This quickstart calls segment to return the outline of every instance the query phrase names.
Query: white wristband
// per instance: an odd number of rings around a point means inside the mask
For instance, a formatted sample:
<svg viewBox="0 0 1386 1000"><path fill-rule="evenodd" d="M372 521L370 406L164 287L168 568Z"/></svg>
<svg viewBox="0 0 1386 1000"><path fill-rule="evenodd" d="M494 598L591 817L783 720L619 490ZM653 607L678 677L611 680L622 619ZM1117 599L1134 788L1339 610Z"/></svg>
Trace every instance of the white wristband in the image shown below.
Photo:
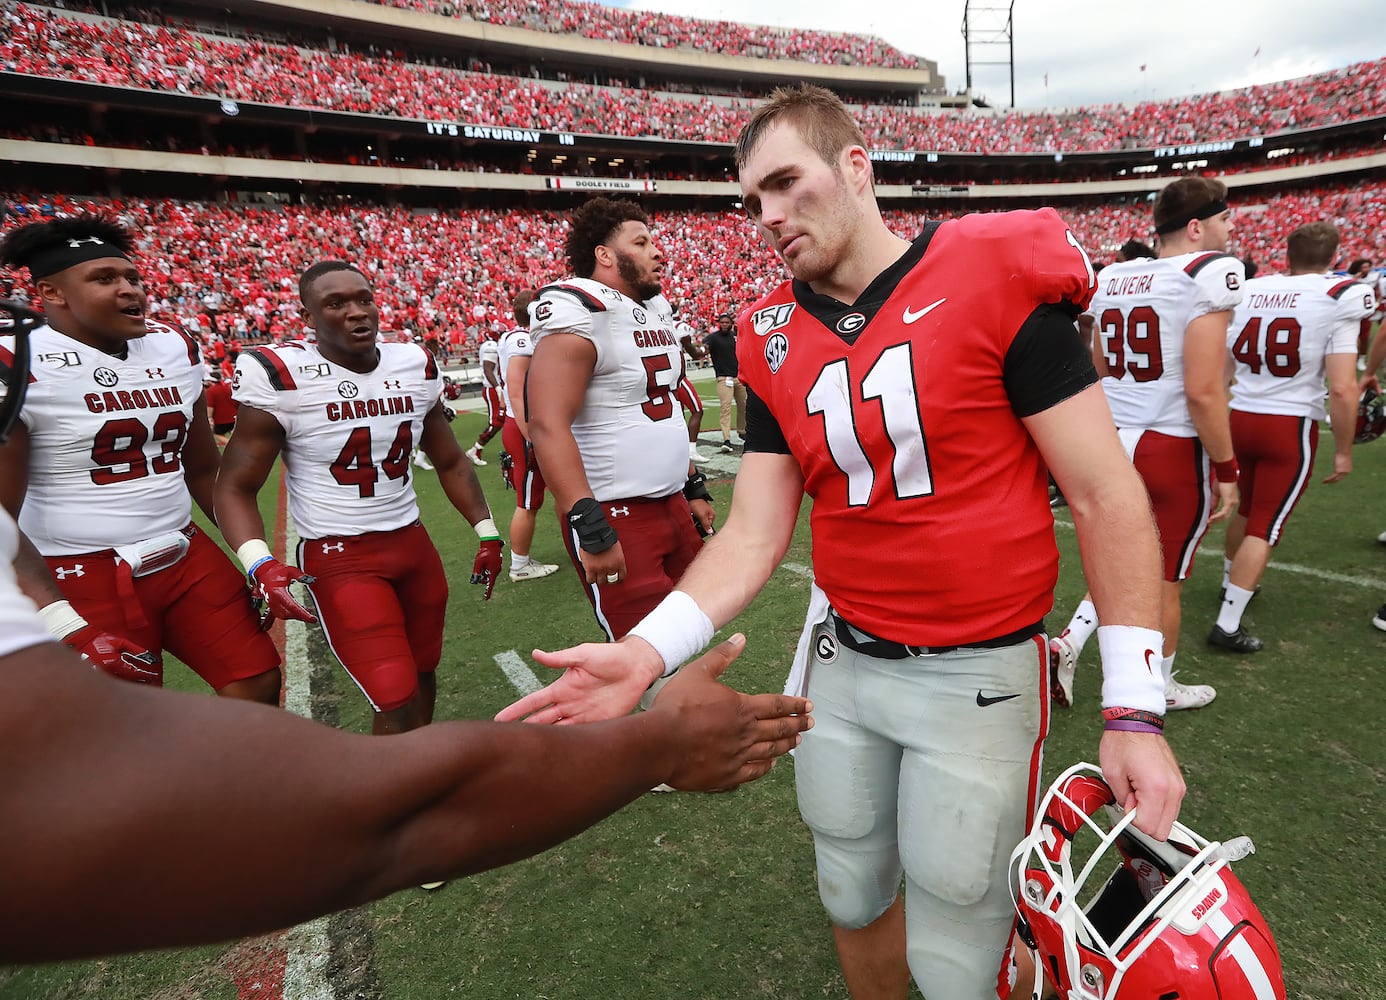
<svg viewBox="0 0 1386 1000"><path fill-rule="evenodd" d="M254 538L243 543L236 551L236 556L247 573L251 573L251 568L265 558L272 558L272 554L264 539Z"/></svg>
<svg viewBox="0 0 1386 1000"><path fill-rule="evenodd" d="M628 633L647 641L665 662L662 676L669 677L686 661L699 653L711 640L715 630L712 622L690 595L676 589L667 596Z"/></svg>
<svg viewBox="0 0 1386 1000"><path fill-rule="evenodd" d="M67 600L59 600L39 609L38 613L49 632L56 638L61 640L89 624L82 616L73 609Z"/></svg>
<svg viewBox="0 0 1386 1000"><path fill-rule="evenodd" d="M1125 707L1164 715L1166 706L1162 665L1163 636L1159 631L1135 626L1107 625L1096 629L1103 670L1102 703L1103 708Z"/></svg>
<svg viewBox="0 0 1386 1000"><path fill-rule="evenodd" d="M489 516L480 520L473 526L475 531L482 540L494 540L499 538L499 532L493 519Z"/></svg>

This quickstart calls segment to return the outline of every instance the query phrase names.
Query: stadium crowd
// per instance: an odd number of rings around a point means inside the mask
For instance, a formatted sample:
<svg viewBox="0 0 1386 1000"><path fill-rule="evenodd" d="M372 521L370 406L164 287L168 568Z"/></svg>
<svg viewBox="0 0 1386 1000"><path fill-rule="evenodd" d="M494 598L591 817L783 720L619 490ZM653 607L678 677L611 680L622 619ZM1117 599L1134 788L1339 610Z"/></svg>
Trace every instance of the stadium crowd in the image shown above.
<svg viewBox="0 0 1386 1000"><path fill-rule="evenodd" d="M455 4L444 0L371 0L382 5L422 11L435 14L627 44L666 48L684 48L723 55L791 60L819 64L864 65L893 68L918 68L921 61L872 36L790 28L777 28L614 7L598 3L569 0L480 0Z"/></svg>
<svg viewBox="0 0 1386 1000"><path fill-rule="evenodd" d="M455 353L472 354L483 330L505 326L514 293L563 277L564 214L529 210L478 209L430 212L329 200L316 205L251 206L168 200L93 200L63 196L10 194L6 226L93 209L115 217L139 230L153 309L205 334L215 330L248 343L299 336L303 328L293 277L313 259L340 257L362 262L370 274L381 305L381 327L393 336L435 338ZM781 269L741 213L723 212L653 212L653 228L666 260L666 295L683 305L685 319L705 332L722 311L738 311L782 280ZM1386 257L1386 181L1235 197L1238 224L1231 249L1278 271L1287 234L1302 223L1326 219L1341 228L1343 259ZM1059 210L1097 262L1106 262L1127 239L1154 242L1148 205L1142 201L1062 205ZM949 217L960 211L890 209L884 216L895 233L914 234L926 217ZM0 275L0 291L18 282L17 277ZM218 308L207 309L209 294Z"/></svg>
<svg viewBox="0 0 1386 1000"><path fill-rule="evenodd" d="M684 98L644 89L549 83L525 78L464 71L389 58L248 40L230 41L182 28L75 16L7 0L0 8L0 69L65 79L337 111L600 134L730 142L752 103L748 100ZM1386 62L1384 58L1304 78L1163 102L990 115L875 106L858 111L868 139L875 147L968 152L1066 152L1155 147L1322 126L1386 113Z"/></svg>

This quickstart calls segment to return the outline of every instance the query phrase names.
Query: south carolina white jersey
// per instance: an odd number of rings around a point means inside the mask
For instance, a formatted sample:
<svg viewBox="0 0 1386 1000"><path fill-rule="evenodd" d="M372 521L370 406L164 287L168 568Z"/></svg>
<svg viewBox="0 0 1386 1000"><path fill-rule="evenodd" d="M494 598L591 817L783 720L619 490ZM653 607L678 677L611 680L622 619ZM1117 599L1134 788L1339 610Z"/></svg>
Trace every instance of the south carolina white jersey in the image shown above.
<svg viewBox="0 0 1386 1000"><path fill-rule="evenodd" d="M505 333L497 344L498 356L497 367L506 413L515 413L510 392L510 386L505 382L511 359L517 357L532 357L534 349L533 342L529 329L522 327L517 327Z"/></svg>
<svg viewBox="0 0 1386 1000"><path fill-rule="evenodd" d="M573 278L542 288L530 311L534 321L531 332L536 343L552 333L571 333L589 340L596 349L596 366L581 409L572 426L593 496L599 501L641 497L660 498L681 490L688 472L687 430L672 393L681 375L681 351L669 303L660 295L640 303L595 280Z"/></svg>
<svg viewBox="0 0 1386 1000"><path fill-rule="evenodd" d="M1208 250L1157 259L1141 259L1107 265L1098 276L1098 288L1087 311L1093 318L1096 343L1106 359L1107 375L1101 382L1118 428L1146 428L1181 437L1196 437L1185 395L1183 354L1185 333L1190 323L1208 313L1233 310L1241 301L1245 282L1243 262L1231 255Z"/></svg>
<svg viewBox="0 0 1386 1000"><path fill-rule="evenodd" d="M494 365L499 365L498 345L496 341L488 339L483 339L478 350L478 360L483 372L483 381L491 384L487 379L484 366L488 361ZM501 376L498 370L496 376L498 382Z"/></svg>
<svg viewBox="0 0 1386 1000"><path fill-rule="evenodd" d="M1231 408L1246 412L1307 417L1320 421L1325 415L1324 400L1325 354L1343 354L1355 357L1361 321L1376 310L1376 298L1368 285L1330 274L1272 275L1249 280L1228 332L1228 346L1236 363Z"/></svg>
<svg viewBox="0 0 1386 1000"><path fill-rule="evenodd" d="M356 373L326 360L315 344L300 343L243 351L237 362L232 394L239 403L265 411L278 421L287 435L282 454L290 511L300 536L306 539L396 530L410 524L420 516L411 478L411 453L421 436L424 418L441 397L442 379L434 357L417 343L379 343L379 361L372 373Z"/></svg>
<svg viewBox="0 0 1386 1000"><path fill-rule="evenodd" d="M180 329L148 319L146 336L129 341L126 359L112 356L44 325L31 332L31 377L21 419L29 434L29 483L18 524L45 557L85 553L137 542L188 525L192 508L181 458L203 383L203 365L196 342ZM13 338L3 339L4 348L13 350Z"/></svg>

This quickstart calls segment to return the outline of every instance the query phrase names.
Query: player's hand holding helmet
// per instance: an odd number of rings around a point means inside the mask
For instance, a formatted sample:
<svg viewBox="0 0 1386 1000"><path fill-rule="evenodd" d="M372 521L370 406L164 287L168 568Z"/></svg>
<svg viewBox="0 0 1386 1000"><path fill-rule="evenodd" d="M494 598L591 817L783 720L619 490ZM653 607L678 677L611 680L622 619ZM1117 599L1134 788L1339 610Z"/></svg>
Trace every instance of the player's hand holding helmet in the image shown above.
<svg viewBox="0 0 1386 1000"><path fill-rule="evenodd" d="M1267 924L1228 865L1255 851L1248 837L1211 843L1176 821L1168 841L1156 841L1133 826L1134 812L1123 814L1097 768L1080 763L1062 774L1045 795L1030 833L1012 855L1012 892L1020 918L1019 933L1036 954L1036 995L1043 995L1042 978L1049 977L1063 1000L1153 1000L1158 997L1213 998L1220 1000L1286 1000L1279 953Z"/></svg>
<svg viewBox="0 0 1386 1000"><path fill-rule="evenodd" d="M1360 395L1354 442L1358 444L1368 443L1375 440L1386 432L1386 395L1369 386Z"/></svg>
<svg viewBox="0 0 1386 1000"><path fill-rule="evenodd" d="M256 600L262 609L261 629L268 629L275 619L294 619L309 623L316 623L317 619L311 612L294 598L289 589L292 583L301 582L306 585L315 582L315 578L271 557L267 557L254 565L249 575Z"/></svg>

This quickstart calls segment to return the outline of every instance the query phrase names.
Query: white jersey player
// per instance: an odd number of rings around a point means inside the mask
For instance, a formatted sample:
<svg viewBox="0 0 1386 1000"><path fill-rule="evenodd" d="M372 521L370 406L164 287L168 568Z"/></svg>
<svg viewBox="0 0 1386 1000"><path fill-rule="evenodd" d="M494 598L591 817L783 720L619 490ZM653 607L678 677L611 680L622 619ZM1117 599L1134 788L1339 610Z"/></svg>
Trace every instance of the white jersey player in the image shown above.
<svg viewBox="0 0 1386 1000"><path fill-rule="evenodd" d="M506 332L496 344L497 352L497 367L504 406L507 416L515 413L515 401L511 394L511 388L507 382L506 377L511 361L518 357L532 357L534 350L534 342L529 329L525 327L516 327Z"/></svg>
<svg viewBox="0 0 1386 1000"><path fill-rule="evenodd" d="M1243 614L1259 586L1271 553L1311 478L1324 406L1324 384L1327 377L1334 442L1334 470L1325 482L1338 482L1351 472L1357 398L1356 355L1360 325L1377 307L1370 285L1327 273L1337 252L1340 235L1332 223L1318 222L1298 227L1288 238L1287 255L1291 273L1251 280L1226 337L1235 365L1230 427L1243 482L1240 506L1228 527L1225 545L1225 567L1219 615L1208 636L1209 645L1239 653L1255 653L1264 643L1243 626Z"/></svg>
<svg viewBox="0 0 1386 1000"><path fill-rule="evenodd" d="M285 430L283 453L290 512L301 539L396 530L418 520L419 510L411 479L409 457L422 435L424 418L441 399L442 381L434 356L415 343L380 343L378 365L368 374L354 372L326 360L316 343L300 343L247 350L237 361L233 395L238 402L271 414Z"/></svg>
<svg viewBox="0 0 1386 1000"><path fill-rule="evenodd" d="M374 733L392 733L420 727L432 720L436 694L435 672L441 657L448 584L441 558L421 522L412 480L411 452L416 443L434 465L445 495L482 538L471 581L485 584L488 599L502 565L502 544L477 479L444 415L441 374L432 353L416 343L378 343L379 309L366 275L345 261L322 261L300 276L300 297L317 333L317 342L260 348L240 356L234 390L241 407L216 486L216 509L224 533L275 615L312 622L319 620L291 596L291 583L307 583L331 648L372 705ZM300 535L297 570L270 554L257 498L281 455L290 512Z"/></svg>
<svg viewBox="0 0 1386 1000"><path fill-rule="evenodd" d="M597 359L582 407L571 427L581 453L592 495L600 502L633 497L662 498L681 490L688 474L686 427L672 393L682 375L682 352L668 303L661 294L639 302L595 280L574 278L541 289L533 309L535 344L551 332L574 334L592 343Z"/></svg>
<svg viewBox="0 0 1386 1000"><path fill-rule="evenodd" d="M527 374L528 423L539 466L568 527L564 542L607 638L620 639L667 595L701 547L692 517L708 532L714 517L705 483L689 461L687 430L674 394L682 372L682 352L671 307L660 293L661 255L638 204L596 197L572 214L565 249L575 277L541 289L529 310L536 349Z"/></svg>
<svg viewBox="0 0 1386 1000"><path fill-rule="evenodd" d="M38 549L22 568L26 591L41 601L51 631L115 677L161 684L163 649L173 652L221 695L276 704L280 691L279 654L260 628L242 578L220 548L192 520L193 501L210 517L219 456L208 419L200 351L186 332L148 318L148 299L133 254L134 234L102 218L79 216L16 227L0 243L0 264L28 270L47 321L30 334L31 377L20 423L0 449L0 498ZM8 337L0 347L0 367L9 367L14 343Z"/></svg>

